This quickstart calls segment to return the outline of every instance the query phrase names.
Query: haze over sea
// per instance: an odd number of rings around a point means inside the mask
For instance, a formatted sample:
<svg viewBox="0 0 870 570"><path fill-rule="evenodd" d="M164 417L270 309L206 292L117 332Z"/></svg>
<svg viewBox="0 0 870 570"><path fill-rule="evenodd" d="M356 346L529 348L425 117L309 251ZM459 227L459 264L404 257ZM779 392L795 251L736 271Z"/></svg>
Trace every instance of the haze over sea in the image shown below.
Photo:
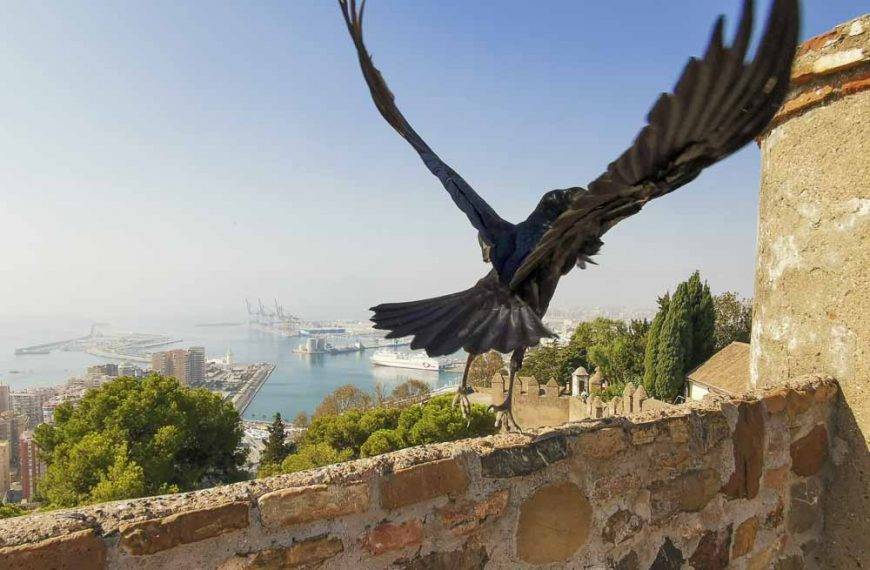
<svg viewBox="0 0 870 570"><path fill-rule="evenodd" d="M231 326L205 327L196 326L200 321L148 321L136 322L110 322L106 330L163 334L184 340L170 347L205 346L207 358L223 357L229 348L237 364L265 361L278 365L243 415L247 419L268 419L277 411L291 420L300 410L311 413L324 396L339 386L350 383L372 393L378 381L388 389L410 378L422 379L435 387L449 383L458 376L455 372L431 372L372 366L369 359L373 351L335 355L299 355L292 351L305 339L280 337L249 328L246 324ZM64 383L69 377L83 375L87 366L108 361L85 353L56 351L48 355L15 355L14 350L18 347L86 336L94 322L82 319L55 320L32 318L6 322L0 328L0 380L17 390L33 386L47 386Z"/></svg>

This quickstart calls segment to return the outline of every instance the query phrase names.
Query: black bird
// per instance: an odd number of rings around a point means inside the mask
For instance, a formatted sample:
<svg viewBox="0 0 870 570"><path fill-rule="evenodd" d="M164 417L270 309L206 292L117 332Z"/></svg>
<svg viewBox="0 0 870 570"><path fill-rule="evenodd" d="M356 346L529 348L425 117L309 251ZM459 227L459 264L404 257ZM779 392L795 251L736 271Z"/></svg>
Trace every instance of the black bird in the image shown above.
<svg viewBox="0 0 870 570"><path fill-rule="evenodd" d="M689 59L671 94L661 94L647 116L648 123L638 134L632 145L586 188L574 187L547 192L527 219L515 225L503 219L473 189L424 142L395 105L394 98L364 45L362 28L365 0L338 0L375 105L387 122L412 146L476 229L485 262L493 266L489 273L466 291L420 301L382 304L372 308L375 328L389 330L388 339L413 335L412 349L425 349L430 356L448 355L462 348L469 354L456 400L468 411L466 378L474 356L490 351L511 352L508 394L503 403L490 407L498 412L496 425L507 431L518 427L511 413L513 383L527 348L537 345L542 338L555 336L541 323L560 278L576 266L584 269L601 247L603 234L617 223L639 211L648 201L666 194L693 180L703 169L733 153L754 139L769 123L785 97L798 37L799 13L798 0L774 0L766 28L752 59L746 60L753 24L753 1L744 0L741 18L732 44L723 44L724 16L717 19L704 57Z"/></svg>

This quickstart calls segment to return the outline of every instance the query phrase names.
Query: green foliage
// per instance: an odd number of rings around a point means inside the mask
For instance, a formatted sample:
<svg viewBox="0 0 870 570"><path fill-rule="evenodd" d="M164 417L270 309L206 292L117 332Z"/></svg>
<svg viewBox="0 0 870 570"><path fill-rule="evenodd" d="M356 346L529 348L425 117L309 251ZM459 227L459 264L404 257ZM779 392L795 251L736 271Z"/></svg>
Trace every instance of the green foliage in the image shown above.
<svg viewBox="0 0 870 570"><path fill-rule="evenodd" d="M373 404L372 396L351 384L347 384L337 388L330 394L323 398L320 404L314 413L314 418L320 416L341 414L353 410L362 410L371 408Z"/></svg>
<svg viewBox="0 0 870 570"><path fill-rule="evenodd" d="M477 356L474 360L469 370L468 379L468 383L473 386L486 387L490 387L492 378L495 374L505 369L506 364L503 356L499 353L495 351L490 351L482 355Z"/></svg>
<svg viewBox="0 0 870 570"><path fill-rule="evenodd" d="M9 504L0 504L0 519L9 518L25 515L27 511L15 505Z"/></svg>
<svg viewBox="0 0 870 570"><path fill-rule="evenodd" d="M310 423L310 419L307 413L301 410L295 417L292 422L294 427L301 428L307 428Z"/></svg>
<svg viewBox="0 0 870 570"><path fill-rule="evenodd" d="M452 396L441 396L430 400L423 404L411 406L404 409L385 407L372 408L364 412L354 410L340 415L315 417L303 438L297 451L287 456L278 470L270 466L259 471L259 476L293 472L356 458L372 456L412 446L480 436L494 433L494 415L479 405L473 404L469 418L463 418L459 409L452 406Z"/></svg>
<svg viewBox="0 0 870 570"><path fill-rule="evenodd" d="M750 342L752 319L752 304L751 299L743 299L733 292L725 292L714 297L713 301L715 316L715 326L714 330L715 344L714 351L718 351L732 342Z"/></svg>
<svg viewBox="0 0 870 570"><path fill-rule="evenodd" d="M353 450L347 449L339 451L329 445L328 443L323 442L302 446L298 452L287 456L281 465L280 473L291 473L350 460L354 458Z"/></svg>
<svg viewBox="0 0 870 570"><path fill-rule="evenodd" d="M52 506L61 507L168 492L190 490L243 478L244 453L241 448L242 430L241 419L232 405L207 390L187 388L174 379L152 375L144 378L121 377L90 391L74 406L68 403L57 407L54 425L42 424L35 429L35 439L47 466L46 474L39 486L40 495Z"/></svg>
<svg viewBox="0 0 870 570"><path fill-rule="evenodd" d="M620 388L630 381L638 381L643 372L643 358L650 326L647 321L636 320L629 323L607 318L598 318L579 324L566 346L545 346L532 350L526 358L519 374L527 376L534 376L541 384L554 377L562 386L569 382L571 374L579 365L591 372L596 369L600 369L610 388L600 395L607 399L621 392Z"/></svg>
<svg viewBox="0 0 870 570"><path fill-rule="evenodd" d="M672 298L666 295L659 300L660 309L653 321L648 338L644 364L643 384L646 390L652 396L665 401L672 401L682 393L686 374L711 356L715 347L715 318L714 303L707 283L702 283L699 272L695 271L688 280L678 285Z"/></svg>
<svg viewBox="0 0 870 570"><path fill-rule="evenodd" d="M268 437L261 455L260 463L263 466L281 463L285 457L293 451L294 446L286 440L285 424L283 421L280 413L276 413L273 422L268 429Z"/></svg>
<svg viewBox="0 0 870 570"><path fill-rule="evenodd" d="M429 384L423 381L414 379L410 379L398 385L391 391L389 399L392 400L401 400L423 396L430 393L431 391Z"/></svg>

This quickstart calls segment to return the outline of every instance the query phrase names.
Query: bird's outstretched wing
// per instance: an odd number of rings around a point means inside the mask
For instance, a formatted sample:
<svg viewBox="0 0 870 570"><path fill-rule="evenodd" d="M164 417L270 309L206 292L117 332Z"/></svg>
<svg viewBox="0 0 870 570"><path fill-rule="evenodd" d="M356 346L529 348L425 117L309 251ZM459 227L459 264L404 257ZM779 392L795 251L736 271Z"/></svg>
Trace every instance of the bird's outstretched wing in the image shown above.
<svg viewBox="0 0 870 570"><path fill-rule="evenodd" d="M439 178L455 203L466 215L472 224L491 245L495 242L495 236L502 230L512 225L500 217L489 204L478 195L471 186L448 165L441 160L410 125L395 105L394 98L379 70L374 66L371 56L364 45L362 28L365 0L361 1L357 10L357 0L339 0L339 4L352 39L356 48L362 72L376 106L382 116L418 153L428 169Z"/></svg>
<svg viewBox="0 0 870 570"><path fill-rule="evenodd" d="M690 58L672 94L662 94L649 112L647 125L640 131L631 147L609 165L606 172L590 183L586 192L580 192L544 234L511 278L511 286L516 288L530 275L543 268L567 273L576 264L581 264L601 246L600 236L621 220L639 211L646 202L676 189L697 177L703 169L736 151L756 137L770 121L785 97L798 38L799 9L797 0L774 0L765 31L752 61L745 60L752 30L753 2L745 0L736 36L731 46L723 46L723 16L717 20L703 59Z"/></svg>

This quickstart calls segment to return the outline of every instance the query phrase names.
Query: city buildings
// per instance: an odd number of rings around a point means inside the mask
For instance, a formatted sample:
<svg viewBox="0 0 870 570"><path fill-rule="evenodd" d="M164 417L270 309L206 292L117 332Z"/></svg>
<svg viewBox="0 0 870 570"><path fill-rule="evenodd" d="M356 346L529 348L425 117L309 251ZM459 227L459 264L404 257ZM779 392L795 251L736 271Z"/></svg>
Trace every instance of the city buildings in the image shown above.
<svg viewBox="0 0 870 570"><path fill-rule="evenodd" d="M11 409L10 388L9 386L4 384L0 384L0 413L7 411Z"/></svg>
<svg viewBox="0 0 870 570"><path fill-rule="evenodd" d="M43 418L42 409L43 403L53 395L53 390L42 388L40 389L30 389L20 392L14 392L10 394L11 410L27 417L30 426L35 426L43 422Z"/></svg>
<svg viewBox="0 0 870 570"><path fill-rule="evenodd" d="M26 430L28 426L28 419L25 415L12 411L0 412L0 442L8 442L10 447L9 454L9 459L6 463L11 465L12 469L17 469L19 462L17 444L20 434Z"/></svg>
<svg viewBox="0 0 870 570"><path fill-rule="evenodd" d="M0 497L3 497L10 488L11 482L11 451L12 447L8 441L0 441Z"/></svg>
<svg viewBox="0 0 870 570"><path fill-rule="evenodd" d="M174 377L186 385L198 385L204 381L205 365L205 352L204 347L192 347L188 349L178 349L152 354L151 366L154 371L161 375Z"/></svg>
<svg viewBox="0 0 870 570"><path fill-rule="evenodd" d="M28 502L32 501L35 495L37 483L45 473L46 466L44 462L40 461L38 455L38 448L33 438L33 433L30 431L26 431L19 437L19 447L20 467L19 472L23 499Z"/></svg>

